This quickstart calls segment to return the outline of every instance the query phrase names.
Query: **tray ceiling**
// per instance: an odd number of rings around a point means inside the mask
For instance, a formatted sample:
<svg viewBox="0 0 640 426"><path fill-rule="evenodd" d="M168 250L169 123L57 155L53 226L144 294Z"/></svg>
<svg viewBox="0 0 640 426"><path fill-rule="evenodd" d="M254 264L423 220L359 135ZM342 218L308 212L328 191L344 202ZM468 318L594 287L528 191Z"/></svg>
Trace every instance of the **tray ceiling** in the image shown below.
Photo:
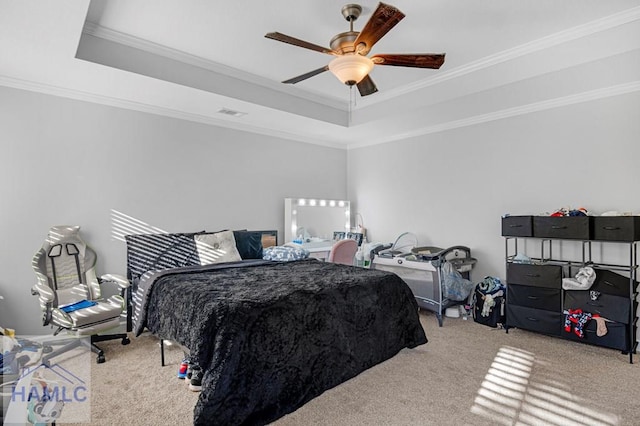
<svg viewBox="0 0 640 426"><path fill-rule="evenodd" d="M447 53L441 70L377 67L371 72L380 92L363 98L326 72L292 86L279 82L327 64L330 56L263 38L267 32L277 31L327 47L332 36L349 28L340 11L345 2L333 0L310 2L275 0L267 2L219 2L163 0L75 0L50 2L45 1L0 2L0 50L11 54L0 60L0 84L96 102L301 141L345 148L387 142L562 105L639 90L640 8L635 0L518 0L442 0L420 1L399 0L390 2L407 16L373 47L372 53ZM378 2L362 1L363 13L353 26L360 31Z"/></svg>

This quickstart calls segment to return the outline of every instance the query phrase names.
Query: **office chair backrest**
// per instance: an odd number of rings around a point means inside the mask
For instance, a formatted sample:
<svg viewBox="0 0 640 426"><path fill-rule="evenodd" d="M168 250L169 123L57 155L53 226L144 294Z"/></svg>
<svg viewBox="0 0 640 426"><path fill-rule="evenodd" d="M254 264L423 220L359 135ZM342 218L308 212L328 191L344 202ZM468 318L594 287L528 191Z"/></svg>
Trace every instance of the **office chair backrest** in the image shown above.
<svg viewBox="0 0 640 426"><path fill-rule="evenodd" d="M333 245L329 255L328 261L330 262L348 265L353 265L354 261L354 258L358 248L358 244L355 240L349 239L345 239L337 242Z"/></svg>
<svg viewBox="0 0 640 426"><path fill-rule="evenodd" d="M100 298L100 288L95 273L96 254L79 236L79 226L54 226L50 230L47 238L42 247L34 256L32 265L40 284L49 287L55 296L53 307L65 305L82 300L94 300Z"/></svg>

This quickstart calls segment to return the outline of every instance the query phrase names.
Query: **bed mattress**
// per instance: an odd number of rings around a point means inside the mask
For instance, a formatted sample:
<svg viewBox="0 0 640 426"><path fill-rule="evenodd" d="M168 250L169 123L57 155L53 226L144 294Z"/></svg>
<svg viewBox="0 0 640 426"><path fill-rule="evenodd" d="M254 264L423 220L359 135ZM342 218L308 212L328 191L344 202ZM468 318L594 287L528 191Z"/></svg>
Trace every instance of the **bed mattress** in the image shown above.
<svg viewBox="0 0 640 426"><path fill-rule="evenodd" d="M267 424L296 409L316 396L396 354L403 348L413 348L428 342L419 321L417 304L408 286L396 274L310 260L290 262L247 261L231 264L184 267L145 274L140 280L137 296L135 330L139 334L145 327L160 337L175 340L190 349L192 357L198 360L204 371L203 388L194 411L194 424Z"/></svg>

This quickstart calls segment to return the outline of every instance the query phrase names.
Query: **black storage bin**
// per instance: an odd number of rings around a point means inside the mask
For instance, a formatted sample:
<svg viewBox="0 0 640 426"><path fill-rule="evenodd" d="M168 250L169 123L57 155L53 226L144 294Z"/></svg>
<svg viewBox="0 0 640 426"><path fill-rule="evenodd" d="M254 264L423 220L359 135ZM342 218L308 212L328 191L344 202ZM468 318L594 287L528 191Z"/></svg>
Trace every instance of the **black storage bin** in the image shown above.
<svg viewBox="0 0 640 426"><path fill-rule="evenodd" d="M514 305L508 303L506 311L506 323L509 328L514 327L533 331L545 334L559 336L561 332L563 324L563 315L559 311L555 312Z"/></svg>
<svg viewBox="0 0 640 426"><path fill-rule="evenodd" d="M591 236L590 227L591 229L591 218L587 216L573 216L557 217L535 216L533 219L533 231L534 237L544 238L567 239L589 240Z"/></svg>
<svg viewBox="0 0 640 426"><path fill-rule="evenodd" d="M640 241L640 216L600 216L598 217L592 217L593 225L593 239L604 241L628 241L626 242Z"/></svg>
<svg viewBox="0 0 640 426"><path fill-rule="evenodd" d="M590 320L584 328L583 331L583 338L579 337L572 328L570 332L562 331L562 337L567 339L600 346L621 350L627 352L629 349L628 325L616 322L606 322L607 332L604 336L597 336L597 324L595 320Z"/></svg>
<svg viewBox="0 0 640 426"><path fill-rule="evenodd" d="M508 288L509 303L515 305L552 311L561 311L561 292L560 288L533 287L529 286L523 286L515 284L510 284Z"/></svg>
<svg viewBox="0 0 640 426"><path fill-rule="evenodd" d="M628 297L617 296L600 293L596 300L592 300L591 291L585 290L572 290L570 291L565 291L564 309L581 309L585 312L593 314L597 314L607 319L622 323L628 324L630 320L630 302Z"/></svg>
<svg viewBox="0 0 640 426"><path fill-rule="evenodd" d="M529 237L533 236L533 216L510 216L502 218L502 236L506 236Z"/></svg>
<svg viewBox="0 0 640 426"><path fill-rule="evenodd" d="M628 298L630 295L630 278L624 276L609 270L594 268L596 275L595 281L590 289L602 292L602 293L624 297ZM632 288L634 292L638 285L637 281L633 281Z"/></svg>
<svg viewBox="0 0 640 426"><path fill-rule="evenodd" d="M556 288L561 288L562 280L562 267L555 265L537 265L527 264L507 263L507 282L510 284L516 284L539 287Z"/></svg>

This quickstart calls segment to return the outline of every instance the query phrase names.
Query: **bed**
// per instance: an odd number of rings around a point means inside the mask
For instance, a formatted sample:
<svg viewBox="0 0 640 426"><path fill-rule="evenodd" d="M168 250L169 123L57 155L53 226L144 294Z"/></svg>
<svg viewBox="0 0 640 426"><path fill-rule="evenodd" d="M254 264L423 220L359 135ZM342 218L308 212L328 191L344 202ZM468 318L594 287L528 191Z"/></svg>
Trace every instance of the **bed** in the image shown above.
<svg viewBox="0 0 640 426"><path fill-rule="evenodd" d="M395 274L383 271L369 270L308 259L289 262L264 261L255 255L240 261L202 265L193 261L193 254L181 247L178 260L166 261L175 245L156 250L154 255L140 252L139 247L150 247L150 236L128 236L127 240L129 273L135 290L134 330L137 336L145 329L161 338L174 340L188 348L193 359L197 359L204 371L203 388L194 411L194 424L267 424L293 411L325 391L392 357L404 348L413 348L428 342L418 318L418 306L408 286ZM189 244L190 234L180 234L176 239ZM172 266L158 269L158 263Z"/></svg>

